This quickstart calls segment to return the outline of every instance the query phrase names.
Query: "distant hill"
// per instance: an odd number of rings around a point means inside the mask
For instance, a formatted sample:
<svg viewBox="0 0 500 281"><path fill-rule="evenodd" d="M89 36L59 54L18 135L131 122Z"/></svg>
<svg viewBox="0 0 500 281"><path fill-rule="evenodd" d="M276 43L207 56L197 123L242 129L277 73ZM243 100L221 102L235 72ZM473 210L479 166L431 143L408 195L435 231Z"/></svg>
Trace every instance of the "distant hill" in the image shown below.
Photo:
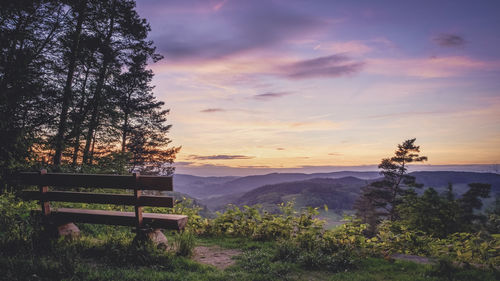
<svg viewBox="0 0 500 281"><path fill-rule="evenodd" d="M323 178L315 178L302 181L288 182L263 186L248 192L239 197L234 203L241 205L247 205L262 204L264 207L273 209L278 203L294 200L298 208L310 206L313 207L323 207L325 204L329 209L338 210L352 209L352 205L358 196L361 188L369 183L369 181L353 177L345 177L337 179Z"/></svg>
<svg viewBox="0 0 500 281"><path fill-rule="evenodd" d="M189 175L181 174L174 174L173 180L174 184L174 190L179 192L184 193L196 198L203 198L212 195L212 190L222 185L227 182L231 181L239 177L226 176L228 177L201 177Z"/></svg>
<svg viewBox="0 0 500 281"><path fill-rule="evenodd" d="M420 172L412 172L411 175L416 177L417 182L424 184L427 187L433 187L438 190L442 190L448 186L448 183L452 183L455 191L459 194L463 193L468 189L467 184L472 183L487 183L492 185L492 195L496 193L500 193L500 174L490 173L462 172L442 171L424 171Z"/></svg>
<svg viewBox="0 0 500 281"><path fill-rule="evenodd" d="M335 172L331 173L302 174L298 173L274 173L265 175L238 177L199 177L179 174L174 176L174 189L195 198L211 210L220 210L230 203L241 205L262 204L272 209L276 204L294 199L299 207L306 206L321 207L326 204L330 209L352 209L352 204L359 194L361 188L370 182L380 177L379 172ZM500 175L491 173L434 171L430 172L414 172L410 174L426 187L433 187L440 192L444 191L449 183L453 183L455 194L460 195L468 189L467 184L477 182L492 184L492 195L500 192Z"/></svg>
<svg viewBox="0 0 500 281"><path fill-rule="evenodd" d="M187 199L187 200L191 200L191 204L187 206L190 207L196 206L201 208L199 214L204 217L213 217L213 212L205 205L197 199L192 197L187 194L174 191L165 191L160 193L163 195L170 196L174 198L174 202L177 202L174 204L179 204L179 202L181 202Z"/></svg>
<svg viewBox="0 0 500 281"><path fill-rule="evenodd" d="M341 172L305 174L301 173L274 173L263 175L259 175L240 177L202 177L180 174L174 175L174 189L200 199L204 199L210 197L218 197L233 194L237 194L247 192L253 189L266 185L288 182L299 181L316 178L339 178L351 176L363 179L372 179L380 176L378 172L358 172L345 171Z"/></svg>

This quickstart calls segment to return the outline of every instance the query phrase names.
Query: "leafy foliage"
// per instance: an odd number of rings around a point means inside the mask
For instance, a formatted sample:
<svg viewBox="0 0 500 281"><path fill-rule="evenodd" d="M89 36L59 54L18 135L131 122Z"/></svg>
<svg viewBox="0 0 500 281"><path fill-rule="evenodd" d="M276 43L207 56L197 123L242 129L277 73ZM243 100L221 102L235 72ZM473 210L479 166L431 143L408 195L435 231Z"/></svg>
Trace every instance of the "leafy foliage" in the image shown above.
<svg viewBox="0 0 500 281"><path fill-rule="evenodd" d="M403 202L397 207L401 218L400 222L408 227L412 230L421 231L427 235L443 238L451 234L458 232L474 232L479 230L483 227L486 217L478 212L482 206L481 198L489 197L489 193L491 186L487 184L473 183L469 185L469 190L459 199L454 198L452 186L450 185L448 190L445 194L440 195L432 188L427 189L422 196L418 196L415 192L410 192L403 198Z"/></svg>
<svg viewBox="0 0 500 281"><path fill-rule="evenodd" d="M206 220L206 224L204 229L200 231L203 235L222 235L246 237L257 240L275 240L279 238L290 238L295 237L306 231L321 230L324 222L314 218L317 214L317 210L313 208L308 208L300 212L295 211L293 202L279 205L281 213L273 214L262 210L260 206L249 207L245 206L241 208L231 205L222 213L218 212L216 217L211 221Z"/></svg>
<svg viewBox="0 0 500 281"><path fill-rule="evenodd" d="M29 218L29 209L36 208L36 204L17 201L13 195L1 195L1 199L2 225L15 226L0 228L3 239L0 249L8 255L0 257L0 268L4 274L0 279L31 279L52 280L56 279L105 280L121 279L126 280L236 280L302 280L310 277L314 268L317 280L334 279L365 280L376 275L387 281L397 276L399 280L416 280L405 271L419 272L420 280L437 280L449 273L453 280L495 280L494 271L453 268L452 274L441 268L432 269L409 263L392 263L367 257L398 253L426 254L438 257L448 256L459 262L498 265L499 237L494 235L465 233L451 236L445 239L433 238L388 221L381 225L378 236L367 238L363 235L367 226L354 219L335 229L325 231L314 217L315 209L294 212L293 204L282 204L283 214L267 214L252 206L230 212L223 218L207 219L195 216L199 210L189 205L188 199L169 212L189 214L195 218L186 232L170 236L171 250L165 251L147 243L133 244L133 234L128 227L79 224L83 236L74 241L58 240L42 247L36 239L37 227ZM182 257L189 255L195 241L200 239L195 234L202 235L204 241L221 241L221 246L237 247L244 250L234 266L222 271L197 264ZM265 231L252 221L251 215L261 215L257 221L271 227L272 231ZM214 228L214 223L226 222L224 228ZM282 226L283 231L277 231L276 225ZM166 211L160 209L150 211Z"/></svg>
<svg viewBox="0 0 500 281"><path fill-rule="evenodd" d="M37 208L36 202L27 202L16 199L13 194L8 193L6 194L0 195L0 247L3 253L10 254L22 251L32 251L39 246L42 247L39 239L43 234L44 230L40 218L32 213L32 210Z"/></svg>
<svg viewBox="0 0 500 281"><path fill-rule="evenodd" d="M179 232L175 233L174 240L174 248L177 255L182 256L189 257L193 254L193 250L195 245L195 238L193 234L191 232L187 231L181 231L183 232Z"/></svg>
<svg viewBox="0 0 500 281"><path fill-rule="evenodd" d="M458 231L460 227L458 221L459 213L458 215L459 206L458 202L448 196L440 196L432 187L424 191L423 196L419 196L414 192L409 192L404 198L402 203L398 207L398 211L400 214L402 224L407 225L410 229L420 231L428 235L443 238L450 234ZM451 190L447 193L450 194Z"/></svg>

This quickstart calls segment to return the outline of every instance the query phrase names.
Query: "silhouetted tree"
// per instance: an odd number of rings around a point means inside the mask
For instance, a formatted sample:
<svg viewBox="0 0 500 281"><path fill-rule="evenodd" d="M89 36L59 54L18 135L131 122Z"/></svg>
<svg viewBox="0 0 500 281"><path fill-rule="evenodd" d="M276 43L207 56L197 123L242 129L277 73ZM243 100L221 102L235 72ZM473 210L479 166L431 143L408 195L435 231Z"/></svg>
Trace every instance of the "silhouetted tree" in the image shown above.
<svg viewBox="0 0 500 281"><path fill-rule="evenodd" d="M65 13L61 4L54 1L0 1L0 136L0 163L1 177L3 178L8 171L25 166L36 155L33 146L47 133L46 130L51 126L54 116L52 111L46 110L51 105L56 104L56 88L52 79L54 65L53 54L57 52L55 39L61 27L60 22Z"/></svg>
<svg viewBox="0 0 500 281"><path fill-rule="evenodd" d="M401 203L402 196L406 194L408 188L415 187L419 188L423 186L415 182L415 178L407 173L408 164L418 162L426 161L428 157L419 155L420 147L415 145L415 139L409 139L399 144L394 156L390 158L386 158L382 160L378 167L382 170L383 179L372 183L364 189L359 199L357 211L359 217L370 217L371 222L377 222L383 219L396 220L398 216L396 207ZM358 207L367 204L371 204L370 208L366 207L362 209Z"/></svg>
<svg viewBox="0 0 500 281"><path fill-rule="evenodd" d="M133 168L168 172L178 149L169 147L167 116L168 110L164 109L164 104L154 97L151 84L153 73L147 67L148 62L156 62L162 57L156 53L152 42L147 39L150 28L146 20L140 18L135 9L135 0L68 0L62 1L40 0L0 1L0 136L0 167L2 175L17 167L25 167L41 161L46 166L45 159L51 159L55 169L91 170L102 169L119 172Z"/></svg>

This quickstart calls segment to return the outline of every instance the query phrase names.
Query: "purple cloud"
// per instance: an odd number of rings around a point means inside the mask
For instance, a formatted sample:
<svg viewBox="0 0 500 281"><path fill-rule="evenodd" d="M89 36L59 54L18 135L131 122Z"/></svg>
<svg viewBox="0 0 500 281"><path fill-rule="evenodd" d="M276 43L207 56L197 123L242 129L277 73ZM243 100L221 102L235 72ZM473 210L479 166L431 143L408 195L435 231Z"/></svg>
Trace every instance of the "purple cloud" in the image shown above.
<svg viewBox="0 0 500 281"><path fill-rule="evenodd" d="M224 112L227 110L220 108L208 108L203 110L202 110L199 112L206 113L211 113L220 112Z"/></svg>
<svg viewBox="0 0 500 281"><path fill-rule="evenodd" d="M265 101L273 99L282 97L288 95L292 94L291 93L285 92L269 92L262 94L254 95L253 98L254 99Z"/></svg>
<svg viewBox="0 0 500 281"><path fill-rule="evenodd" d="M465 40L462 36L455 34L440 34L434 38L434 41L439 45L445 47L457 47L465 45L466 41Z"/></svg>
<svg viewBox="0 0 500 281"><path fill-rule="evenodd" d="M279 44L291 39L296 39L326 24L313 15L306 15L287 6L279 6L271 1L228 1L218 12L206 13L201 16L195 14L188 16L186 12L182 15L170 15L157 24L162 26L161 32L157 30L154 40L159 50L167 60L186 61L195 61L216 59L246 51L265 48ZM193 21L191 16L196 16L197 20Z"/></svg>
<svg viewBox="0 0 500 281"><path fill-rule="evenodd" d="M244 159L251 159L256 158L252 156L238 155L213 155L205 156L195 155L191 155L187 158L195 160L225 160Z"/></svg>
<svg viewBox="0 0 500 281"><path fill-rule="evenodd" d="M176 166L190 166L194 164L195 164L195 162L187 161L178 161L174 162Z"/></svg>
<svg viewBox="0 0 500 281"><path fill-rule="evenodd" d="M298 79L322 77L338 77L353 74L359 72L365 63L352 61L351 59L343 55L333 55L300 61L281 68L287 78Z"/></svg>

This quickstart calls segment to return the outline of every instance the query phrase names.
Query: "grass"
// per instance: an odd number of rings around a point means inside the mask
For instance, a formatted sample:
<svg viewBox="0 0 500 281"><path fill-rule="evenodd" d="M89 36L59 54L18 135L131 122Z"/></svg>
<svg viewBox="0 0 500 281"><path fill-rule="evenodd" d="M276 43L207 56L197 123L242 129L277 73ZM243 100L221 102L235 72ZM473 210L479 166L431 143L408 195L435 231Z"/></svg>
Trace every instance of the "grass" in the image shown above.
<svg viewBox="0 0 500 281"><path fill-rule="evenodd" d="M499 280L498 272L490 271L484 271L476 269L461 269L453 268L448 271L443 271L439 269L434 265L425 265L404 261L400 261L390 262L383 259L373 258L369 258L364 260L357 270L349 272L338 273L330 276L319 275L319 279L310 279L313 280L321 280L338 281L342 280L363 281L372 281L376 280L385 281L395 280L399 281L456 280L470 281L475 280L479 281L482 280Z"/></svg>
<svg viewBox="0 0 500 281"><path fill-rule="evenodd" d="M36 225L30 218L30 210L37 206L0 197L3 201L0 205L2 224L0 224L0 280L165 280L198 280L202 281L221 280L255 281L264 280L445 280L500 280L499 271L461 268L457 269L446 263L442 263L438 266L423 265L401 261L391 262L381 259L371 258L363 259L345 272L345 267L333 267L338 273L316 270L323 269L322 262L338 258L339 251L316 256L314 251L305 253L299 248L294 248L294 244L255 241L241 237L192 237L166 232L169 241L184 245L181 251L164 251L147 244L133 244L134 233L127 227L79 224L82 236L74 241L51 241L37 238L40 233ZM242 255L235 257L237 263L224 270L219 270L214 267L197 263L181 255L188 255L193 244L242 250Z"/></svg>
<svg viewBox="0 0 500 281"><path fill-rule="evenodd" d="M199 264L187 258L152 248L135 248L131 246L131 235L125 231L114 230L115 238L101 240L94 237L83 235L81 239L71 242L59 241L52 244L49 249L5 255L0 256L0 280L159 280L237 280L241 281L260 280L354 280L465 280L499 280L498 272L473 269L461 269L424 265L401 261L390 262L380 258L366 258L355 269L339 273L306 269L296 264L275 259L276 243L252 241L242 238L224 238L196 237L196 244L208 246L216 245L223 248L240 249L244 253L237 258L236 264L222 271L210 266Z"/></svg>
<svg viewBox="0 0 500 281"><path fill-rule="evenodd" d="M30 219L29 213L35 206L4 199L0 205L2 225L0 223L0 280L176 280L216 281L233 280L243 281L286 280L426 280L500 280L498 271L461 268L457 269L444 262L438 266L422 265L403 261L390 262L382 259L366 258L348 267L334 262L342 260L342 252L324 253L320 255L314 251L304 252L302 248L294 248L294 243L262 242L244 238L218 237L191 237L165 232L171 244L183 245L181 251L161 250L147 244L133 244L134 233L127 227L79 224L82 236L74 241L38 239L39 230ZM223 248L238 249L243 253L235 258L236 264L220 271L214 267L197 263L181 255L188 255L193 244L208 246L216 245ZM337 273L318 270L336 264L332 269ZM305 237L304 242L314 238Z"/></svg>

